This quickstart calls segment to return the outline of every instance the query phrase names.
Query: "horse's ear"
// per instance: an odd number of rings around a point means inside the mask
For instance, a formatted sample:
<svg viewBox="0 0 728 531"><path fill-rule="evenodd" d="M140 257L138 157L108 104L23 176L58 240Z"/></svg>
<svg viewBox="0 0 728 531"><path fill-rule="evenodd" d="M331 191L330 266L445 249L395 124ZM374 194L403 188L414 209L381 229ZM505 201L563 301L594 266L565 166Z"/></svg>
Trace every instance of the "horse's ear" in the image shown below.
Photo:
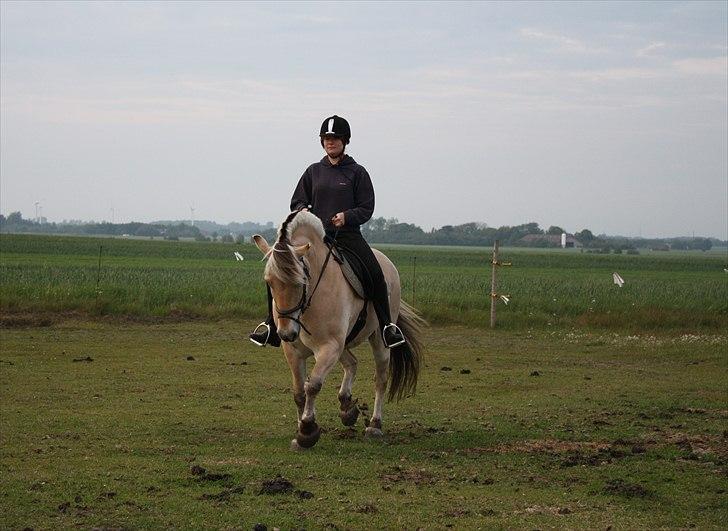
<svg viewBox="0 0 728 531"><path fill-rule="evenodd" d="M301 257L305 255L309 250L311 246L310 242L305 244L294 248L293 250L296 255L296 256Z"/></svg>
<svg viewBox="0 0 728 531"><path fill-rule="evenodd" d="M252 236L253 242L264 255L268 254L270 250L270 246L264 237L257 234Z"/></svg>

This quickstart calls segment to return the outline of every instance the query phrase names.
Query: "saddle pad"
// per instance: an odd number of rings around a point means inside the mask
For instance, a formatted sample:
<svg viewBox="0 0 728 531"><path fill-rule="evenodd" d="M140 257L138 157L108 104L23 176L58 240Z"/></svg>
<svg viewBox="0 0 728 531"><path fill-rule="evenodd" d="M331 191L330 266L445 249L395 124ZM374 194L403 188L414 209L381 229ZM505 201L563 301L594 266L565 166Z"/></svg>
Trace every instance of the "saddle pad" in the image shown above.
<svg viewBox="0 0 728 531"><path fill-rule="evenodd" d="M336 260L340 265L343 274L357 296L365 300L370 300L372 297L368 297L362 279L368 278L368 274L363 265L357 256L349 250L345 248L337 246L334 250L334 256Z"/></svg>

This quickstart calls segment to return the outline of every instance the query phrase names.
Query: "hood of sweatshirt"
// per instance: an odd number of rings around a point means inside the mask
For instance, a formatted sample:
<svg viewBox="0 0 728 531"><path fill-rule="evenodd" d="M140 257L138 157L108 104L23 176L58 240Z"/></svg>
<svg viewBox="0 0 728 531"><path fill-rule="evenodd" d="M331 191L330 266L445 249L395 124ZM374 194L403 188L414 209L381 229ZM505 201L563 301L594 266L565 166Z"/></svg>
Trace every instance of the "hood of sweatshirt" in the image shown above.
<svg viewBox="0 0 728 531"><path fill-rule="evenodd" d="M356 164L355 160L349 155L345 154L342 160L335 166L346 166ZM324 156L321 161L321 164L327 167L334 167L329 160L328 156Z"/></svg>

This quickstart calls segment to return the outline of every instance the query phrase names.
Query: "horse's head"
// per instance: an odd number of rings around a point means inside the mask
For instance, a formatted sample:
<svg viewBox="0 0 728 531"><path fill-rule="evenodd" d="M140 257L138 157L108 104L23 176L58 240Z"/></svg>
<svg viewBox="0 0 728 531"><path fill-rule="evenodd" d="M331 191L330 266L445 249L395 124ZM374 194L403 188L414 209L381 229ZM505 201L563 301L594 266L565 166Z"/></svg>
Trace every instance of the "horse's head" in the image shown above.
<svg viewBox="0 0 728 531"><path fill-rule="evenodd" d="M307 291L309 272L306 258L316 237L323 240L323 228L319 218L307 212L294 212L288 216L279 229L277 242L272 246L260 235L253 236L253 241L267 259L264 277L272 292L278 317L278 334L282 340L292 342L298 338L300 331L300 318L307 302ZM304 226L312 230L304 230Z"/></svg>

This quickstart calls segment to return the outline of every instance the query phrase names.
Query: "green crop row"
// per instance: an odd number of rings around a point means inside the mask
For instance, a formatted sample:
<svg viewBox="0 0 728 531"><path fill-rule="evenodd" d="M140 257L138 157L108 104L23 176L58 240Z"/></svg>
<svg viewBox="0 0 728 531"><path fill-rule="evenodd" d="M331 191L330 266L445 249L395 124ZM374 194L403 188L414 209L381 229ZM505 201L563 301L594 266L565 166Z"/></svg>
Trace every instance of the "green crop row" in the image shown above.
<svg viewBox="0 0 728 531"><path fill-rule="evenodd" d="M113 315L137 317L263 318L266 309L260 252L252 245L21 235L3 235L0 239L0 310L3 314L76 312L92 315ZM514 266L500 268L498 293L510 295L510 304L498 303L499 326L518 328L592 325L661 328L725 327L728 322L728 275L723 271L724 259L721 255L649 256L596 255L573 252L503 250L503 260L510 260ZM487 324L490 311L490 253L484 249L467 249L382 247L400 271L403 298L416 306L430 321L469 324ZM616 271L627 281L621 289L613 283L612 273ZM232 252L239 252L246 260L236 261Z"/></svg>

